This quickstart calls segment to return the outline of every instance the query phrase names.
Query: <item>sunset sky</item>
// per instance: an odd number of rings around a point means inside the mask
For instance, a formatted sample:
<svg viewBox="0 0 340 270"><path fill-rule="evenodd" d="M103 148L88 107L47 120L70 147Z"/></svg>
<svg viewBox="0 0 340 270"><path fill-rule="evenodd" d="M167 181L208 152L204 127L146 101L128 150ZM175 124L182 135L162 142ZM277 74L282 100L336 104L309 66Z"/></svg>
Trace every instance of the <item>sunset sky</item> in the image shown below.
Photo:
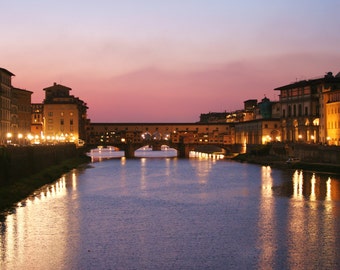
<svg viewBox="0 0 340 270"><path fill-rule="evenodd" d="M71 93L88 103L88 116L92 122L197 122L201 113L229 111L243 108L243 102L248 99L261 99L265 96L272 100L278 100L278 93L274 88L299 80L322 76L330 70L335 74L340 72L340 0L242 0L238 1L218 0L67 0L52 1L44 0L18 1L14 0L1 2L0 28L1 32L0 53L0 67L7 69L16 75L12 81L13 86L33 91L32 102L41 103L44 98L43 88L50 86L55 82L72 88Z"/></svg>

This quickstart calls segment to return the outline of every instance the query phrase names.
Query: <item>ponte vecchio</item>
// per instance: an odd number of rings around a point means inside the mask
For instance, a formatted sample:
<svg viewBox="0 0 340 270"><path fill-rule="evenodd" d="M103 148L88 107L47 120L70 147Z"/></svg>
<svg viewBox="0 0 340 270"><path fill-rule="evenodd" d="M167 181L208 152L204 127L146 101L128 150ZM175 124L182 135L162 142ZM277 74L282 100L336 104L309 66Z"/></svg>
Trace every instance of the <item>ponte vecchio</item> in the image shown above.
<svg viewBox="0 0 340 270"><path fill-rule="evenodd" d="M233 123L91 123L87 128L87 140L88 144L94 147L101 145L106 145L115 146L125 151L127 157L134 157L134 151L143 146L150 145L155 150L160 149L160 146L165 144L178 150L179 157L188 157L189 151L193 150L202 145L218 146L228 152L235 146L234 136L235 132Z"/></svg>

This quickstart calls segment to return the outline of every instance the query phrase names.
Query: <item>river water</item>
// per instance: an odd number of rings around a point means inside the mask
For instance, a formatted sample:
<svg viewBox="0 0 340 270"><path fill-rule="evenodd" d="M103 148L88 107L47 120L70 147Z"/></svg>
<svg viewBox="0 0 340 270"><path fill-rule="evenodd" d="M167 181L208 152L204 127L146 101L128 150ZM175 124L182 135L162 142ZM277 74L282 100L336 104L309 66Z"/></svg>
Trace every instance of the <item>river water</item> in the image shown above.
<svg viewBox="0 0 340 270"><path fill-rule="evenodd" d="M44 187L33 196L22 202L11 212L2 214L0 221L0 269L215 269L340 269L340 179L335 176L298 171L283 171L264 166L212 159L144 158L134 159L117 158L104 161L90 163L87 167L73 170L51 185Z"/></svg>

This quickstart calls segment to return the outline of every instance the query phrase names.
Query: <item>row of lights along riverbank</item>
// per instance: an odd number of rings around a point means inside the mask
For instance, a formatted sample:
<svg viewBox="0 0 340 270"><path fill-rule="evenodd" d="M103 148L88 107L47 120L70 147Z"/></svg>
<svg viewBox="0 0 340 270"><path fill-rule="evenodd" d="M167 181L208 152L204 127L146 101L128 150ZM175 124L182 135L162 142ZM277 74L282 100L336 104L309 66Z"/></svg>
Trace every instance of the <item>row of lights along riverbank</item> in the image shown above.
<svg viewBox="0 0 340 270"><path fill-rule="evenodd" d="M29 134L28 133L25 137L24 135L20 133L16 135L16 136L11 133L7 133L6 136L7 142L6 140L7 145L26 145L35 144L56 143L60 143L71 142L71 143L75 142L75 138L72 134L70 135L67 134L58 136L48 136L40 135L42 136Z"/></svg>
<svg viewBox="0 0 340 270"><path fill-rule="evenodd" d="M192 151L190 151L189 156L189 157L194 158L211 159L224 159L224 155L219 153L207 153Z"/></svg>

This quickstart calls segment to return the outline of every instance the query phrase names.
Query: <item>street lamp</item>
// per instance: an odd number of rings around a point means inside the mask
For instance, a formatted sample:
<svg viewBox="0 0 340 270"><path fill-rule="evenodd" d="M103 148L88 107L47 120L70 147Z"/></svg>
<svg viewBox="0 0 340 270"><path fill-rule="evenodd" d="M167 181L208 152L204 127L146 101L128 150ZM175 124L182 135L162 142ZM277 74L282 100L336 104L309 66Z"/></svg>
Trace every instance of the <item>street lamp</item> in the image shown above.
<svg viewBox="0 0 340 270"><path fill-rule="evenodd" d="M21 145L21 139L23 138L23 134L19 133L18 136L19 145Z"/></svg>
<svg viewBox="0 0 340 270"><path fill-rule="evenodd" d="M8 132L6 135L7 139L7 144L11 144L12 133Z"/></svg>

